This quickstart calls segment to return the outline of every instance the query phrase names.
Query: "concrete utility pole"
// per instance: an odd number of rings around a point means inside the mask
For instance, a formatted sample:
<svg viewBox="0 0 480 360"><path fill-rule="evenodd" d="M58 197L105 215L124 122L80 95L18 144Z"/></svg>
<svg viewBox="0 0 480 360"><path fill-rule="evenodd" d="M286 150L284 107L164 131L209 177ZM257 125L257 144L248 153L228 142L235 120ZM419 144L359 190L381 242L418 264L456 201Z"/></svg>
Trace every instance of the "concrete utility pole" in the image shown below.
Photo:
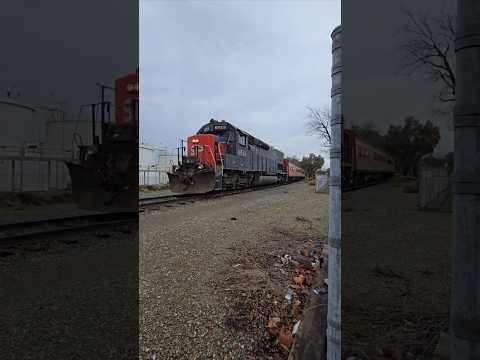
<svg viewBox="0 0 480 360"><path fill-rule="evenodd" d="M480 0L458 0L457 6L456 53L456 73L455 138L454 216L455 220L455 236L453 250L453 277L450 316L450 358L455 360L480 359Z"/></svg>
<svg viewBox="0 0 480 360"><path fill-rule="evenodd" d="M339 26L331 33L332 41L332 79L331 102L331 117L330 124L331 130L330 163L329 235L328 239L329 243L328 268L328 303L327 326L327 360L341 360L341 354L341 240L341 155L342 121L341 76L342 72L341 57L341 27Z"/></svg>

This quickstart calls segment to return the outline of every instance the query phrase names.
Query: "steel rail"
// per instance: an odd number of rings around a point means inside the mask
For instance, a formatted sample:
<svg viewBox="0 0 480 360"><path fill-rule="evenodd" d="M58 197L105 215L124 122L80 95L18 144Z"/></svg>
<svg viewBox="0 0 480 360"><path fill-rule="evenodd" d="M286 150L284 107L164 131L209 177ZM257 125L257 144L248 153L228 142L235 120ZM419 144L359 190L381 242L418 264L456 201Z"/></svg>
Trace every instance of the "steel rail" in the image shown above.
<svg viewBox="0 0 480 360"><path fill-rule="evenodd" d="M222 191L214 191L206 193L198 194L186 194L170 195L154 197L139 199L139 208L150 206L148 205L158 205L169 204L179 202L183 202L195 200L203 200L216 198L251 192L256 191L265 190L288 185L293 183L296 181L283 184L267 185L241 189Z"/></svg>
<svg viewBox="0 0 480 360"><path fill-rule="evenodd" d="M109 225L127 224L138 221L138 213L134 212L123 212L121 213L105 213L56 218L23 222L18 222L0 225L0 241L28 239L26 238L37 237L75 231L82 231Z"/></svg>

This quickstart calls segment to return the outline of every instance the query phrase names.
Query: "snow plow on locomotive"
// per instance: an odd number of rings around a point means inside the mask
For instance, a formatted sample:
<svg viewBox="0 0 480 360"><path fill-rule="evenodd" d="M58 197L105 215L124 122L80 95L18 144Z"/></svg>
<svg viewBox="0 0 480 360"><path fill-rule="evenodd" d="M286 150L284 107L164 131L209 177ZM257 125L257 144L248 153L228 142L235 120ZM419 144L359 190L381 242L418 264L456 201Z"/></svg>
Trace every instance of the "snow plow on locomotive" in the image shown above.
<svg viewBox="0 0 480 360"><path fill-rule="evenodd" d="M353 130L344 129L342 136L342 157L341 161L342 183L342 188L347 188L370 183L393 176L395 172L394 158L385 151L377 147L373 146L356 135Z"/></svg>
<svg viewBox="0 0 480 360"><path fill-rule="evenodd" d="M223 120L219 121L211 119L209 123L201 127L197 134L188 138L186 149L182 146L179 150L178 157L179 165L173 166L172 171L168 173L170 190L177 193L205 193L216 190L218 191L245 188L280 183L289 181L288 171L285 167L284 157L283 153L244 131Z"/></svg>
<svg viewBox="0 0 480 360"><path fill-rule="evenodd" d="M66 163L71 179L73 198L79 207L85 209L127 212L138 211L138 109L139 79L138 72L119 77L115 83L115 88L109 88L115 91L115 122L106 122L105 113L110 114L110 102L104 100L104 91L107 87L102 85L102 98L100 103L90 104L92 116L92 144L85 145L81 140L77 143L78 149L78 157ZM101 116L101 136L97 135L96 115L99 108Z"/></svg>

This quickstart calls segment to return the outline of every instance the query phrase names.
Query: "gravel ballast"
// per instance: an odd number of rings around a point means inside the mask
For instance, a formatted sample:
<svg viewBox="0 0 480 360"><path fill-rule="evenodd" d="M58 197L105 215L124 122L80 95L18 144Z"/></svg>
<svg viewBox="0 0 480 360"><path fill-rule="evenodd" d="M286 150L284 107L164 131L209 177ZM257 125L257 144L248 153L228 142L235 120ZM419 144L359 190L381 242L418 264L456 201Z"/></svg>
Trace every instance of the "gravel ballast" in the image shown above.
<svg viewBox="0 0 480 360"><path fill-rule="evenodd" d="M328 218L328 194L314 194L314 188L303 181L285 186L181 205L175 205L145 212L140 215L140 353L142 359L285 359L288 355L289 339L295 321L300 318L301 309L312 290L308 288L317 270L311 268L310 262L319 258L327 236ZM291 300L284 299L289 289L293 295ZM296 277L300 285L291 280Z"/></svg>
<svg viewBox="0 0 480 360"><path fill-rule="evenodd" d="M58 235L14 243L10 242L0 244L0 324L0 359L136 359L138 353L138 229L136 224L118 226Z"/></svg>

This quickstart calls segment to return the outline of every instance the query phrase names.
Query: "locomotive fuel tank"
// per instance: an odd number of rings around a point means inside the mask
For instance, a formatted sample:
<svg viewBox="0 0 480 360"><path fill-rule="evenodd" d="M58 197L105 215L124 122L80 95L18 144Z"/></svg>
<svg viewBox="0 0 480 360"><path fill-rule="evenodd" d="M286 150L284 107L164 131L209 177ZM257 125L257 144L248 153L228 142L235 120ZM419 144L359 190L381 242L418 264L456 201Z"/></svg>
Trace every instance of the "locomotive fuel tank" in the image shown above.
<svg viewBox="0 0 480 360"><path fill-rule="evenodd" d="M259 176L257 183L259 186L270 185L278 183L278 177L276 176Z"/></svg>

